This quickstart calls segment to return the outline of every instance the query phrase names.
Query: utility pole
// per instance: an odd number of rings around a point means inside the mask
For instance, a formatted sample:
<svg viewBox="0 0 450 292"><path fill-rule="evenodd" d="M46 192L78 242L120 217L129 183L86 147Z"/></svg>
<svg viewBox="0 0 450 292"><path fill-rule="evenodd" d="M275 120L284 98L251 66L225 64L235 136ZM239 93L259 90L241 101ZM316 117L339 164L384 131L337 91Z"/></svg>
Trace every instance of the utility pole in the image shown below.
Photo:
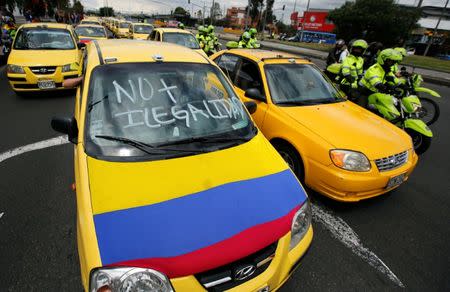
<svg viewBox="0 0 450 292"><path fill-rule="evenodd" d="M210 17L210 24L212 25L214 24L215 8L215 0L213 0L212 5L212 7L210 13L211 14Z"/></svg>
<svg viewBox="0 0 450 292"><path fill-rule="evenodd" d="M264 32L267 16L267 9L268 5L267 4L267 0L266 1L266 8L264 12L264 17L262 29L262 35L261 39L264 40Z"/></svg>
<svg viewBox="0 0 450 292"><path fill-rule="evenodd" d="M302 26L301 31L300 42L303 42L304 25L305 21L305 12L302 18ZM306 10L307 13L309 11L310 1L311 0L308 0Z"/></svg>
<svg viewBox="0 0 450 292"><path fill-rule="evenodd" d="M202 17L203 27L205 24L205 18L206 6L206 2L204 1L203 11L202 13Z"/></svg>
<svg viewBox="0 0 450 292"><path fill-rule="evenodd" d="M251 4L250 0L248 2L246 17L245 20L245 30L249 29L248 28L248 20L250 12L250 4Z"/></svg>
<svg viewBox="0 0 450 292"><path fill-rule="evenodd" d="M423 0L419 0L417 7L418 7L418 8L422 6Z"/></svg>
<svg viewBox="0 0 450 292"><path fill-rule="evenodd" d="M427 46L423 55L424 56L426 56L427 55L430 48L432 44L433 39L434 37L437 33L438 28L442 18L444 15L446 11L448 4L450 0L447 0L445 5L440 16L439 17L438 21L435 28L434 29L433 33L428 42Z"/></svg>

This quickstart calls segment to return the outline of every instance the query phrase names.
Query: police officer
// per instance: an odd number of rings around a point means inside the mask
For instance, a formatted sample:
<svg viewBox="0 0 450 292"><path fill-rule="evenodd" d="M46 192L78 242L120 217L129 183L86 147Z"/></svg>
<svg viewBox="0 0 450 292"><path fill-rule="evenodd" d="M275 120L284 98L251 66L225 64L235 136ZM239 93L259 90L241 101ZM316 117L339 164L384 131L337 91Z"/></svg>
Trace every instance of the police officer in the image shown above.
<svg viewBox="0 0 450 292"><path fill-rule="evenodd" d="M366 41L361 39L358 39L353 42L351 46L350 54L343 60L340 75L341 80L340 83L340 87L343 92L346 93L349 98L352 99L356 97L356 91L358 87L358 81L363 75L363 68L364 60L362 57L365 50L367 49L368 45Z"/></svg>
<svg viewBox="0 0 450 292"><path fill-rule="evenodd" d="M398 69L398 64L402 62L404 57L408 56L407 55L407 52L405 48L401 47L398 47L394 48L394 50L400 53L402 57L402 59L393 66L393 70L394 74L398 77L401 77L401 74L399 70Z"/></svg>
<svg viewBox="0 0 450 292"><path fill-rule="evenodd" d="M337 39L335 46L329 53L326 62L327 66L328 66L334 63L342 63L344 59L348 56L349 53L345 44L345 42L343 39L339 39L338 41Z"/></svg>
<svg viewBox="0 0 450 292"><path fill-rule="evenodd" d="M251 47L256 49L260 48L260 45L257 39L257 30L255 28L251 28L249 31L250 37L250 45Z"/></svg>
<svg viewBox="0 0 450 292"><path fill-rule="evenodd" d="M253 47L250 42L251 37L249 32L244 32L241 39L238 44L238 48L245 48L249 49L253 48Z"/></svg>
<svg viewBox="0 0 450 292"><path fill-rule="evenodd" d="M184 30L185 28L184 24L181 22L178 23L178 28Z"/></svg>
<svg viewBox="0 0 450 292"><path fill-rule="evenodd" d="M379 92L384 93L388 92L389 86L397 86L401 84L401 82L395 75L393 71L393 66L398 62L402 60L402 55L397 51L393 49L386 49L381 51L377 59L377 63L371 66L366 72L364 76L359 83L359 88L360 96L358 100L358 104L364 107L367 107L368 96L374 93Z"/></svg>

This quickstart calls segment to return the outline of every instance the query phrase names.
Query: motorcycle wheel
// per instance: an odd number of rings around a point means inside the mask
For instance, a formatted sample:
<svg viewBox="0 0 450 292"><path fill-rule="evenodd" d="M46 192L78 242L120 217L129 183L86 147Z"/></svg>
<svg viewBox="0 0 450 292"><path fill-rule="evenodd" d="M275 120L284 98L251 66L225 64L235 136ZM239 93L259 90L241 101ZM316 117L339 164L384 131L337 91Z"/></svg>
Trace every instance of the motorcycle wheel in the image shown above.
<svg viewBox="0 0 450 292"><path fill-rule="evenodd" d="M412 139L414 147L416 154L420 155L427 151L431 144L431 137L428 137L418 132L414 131L410 129L406 129L406 132L409 134Z"/></svg>
<svg viewBox="0 0 450 292"><path fill-rule="evenodd" d="M437 121L440 115L440 109L437 103L433 100L429 98L424 97L420 97L420 101L422 106L420 110L418 112L420 120L421 118L428 126L431 125Z"/></svg>

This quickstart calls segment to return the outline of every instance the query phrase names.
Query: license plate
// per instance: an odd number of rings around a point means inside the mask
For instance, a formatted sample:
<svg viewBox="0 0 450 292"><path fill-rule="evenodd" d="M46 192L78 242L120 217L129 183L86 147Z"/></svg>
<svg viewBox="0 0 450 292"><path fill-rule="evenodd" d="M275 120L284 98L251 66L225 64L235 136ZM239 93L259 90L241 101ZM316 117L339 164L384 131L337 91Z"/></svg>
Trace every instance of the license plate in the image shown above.
<svg viewBox="0 0 450 292"><path fill-rule="evenodd" d="M399 185L402 184L405 179L406 174L400 174L400 175L390 178L390 179L386 187L386 189L390 189Z"/></svg>
<svg viewBox="0 0 450 292"><path fill-rule="evenodd" d="M40 89L52 89L56 87L55 84L55 82L51 80L41 80L40 82L39 80L37 84Z"/></svg>

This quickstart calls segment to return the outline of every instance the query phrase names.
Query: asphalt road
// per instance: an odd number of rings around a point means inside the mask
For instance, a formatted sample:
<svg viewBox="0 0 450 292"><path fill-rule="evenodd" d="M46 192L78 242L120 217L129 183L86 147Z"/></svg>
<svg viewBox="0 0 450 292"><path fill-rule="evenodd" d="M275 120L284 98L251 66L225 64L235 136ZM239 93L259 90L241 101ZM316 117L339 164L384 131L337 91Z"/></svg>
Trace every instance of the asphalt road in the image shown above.
<svg viewBox="0 0 450 292"><path fill-rule="evenodd" d="M450 124L450 88L425 84L441 93L445 98L440 101L441 118L432 128L435 134L431 148L420 160L419 164L407 183L389 194L355 204L336 203L310 191L312 201L334 215L343 219L359 237L363 245L379 257L410 291L450 291L450 243L450 154L450 132L447 128ZM11 158L0 163L0 285L0 291L81 291L76 242L75 216L76 212L75 195L70 188L73 179L73 162L72 145L59 146L31 152ZM400 290L398 286L346 246L329 232L322 223L313 222L315 234L311 248L299 268L280 291L373 291ZM18 97L9 89L3 66L0 71L0 132L2 136L0 144L0 153L16 147L57 136L50 128L50 118L57 114L72 114L74 101L73 95L43 95L32 97Z"/></svg>

